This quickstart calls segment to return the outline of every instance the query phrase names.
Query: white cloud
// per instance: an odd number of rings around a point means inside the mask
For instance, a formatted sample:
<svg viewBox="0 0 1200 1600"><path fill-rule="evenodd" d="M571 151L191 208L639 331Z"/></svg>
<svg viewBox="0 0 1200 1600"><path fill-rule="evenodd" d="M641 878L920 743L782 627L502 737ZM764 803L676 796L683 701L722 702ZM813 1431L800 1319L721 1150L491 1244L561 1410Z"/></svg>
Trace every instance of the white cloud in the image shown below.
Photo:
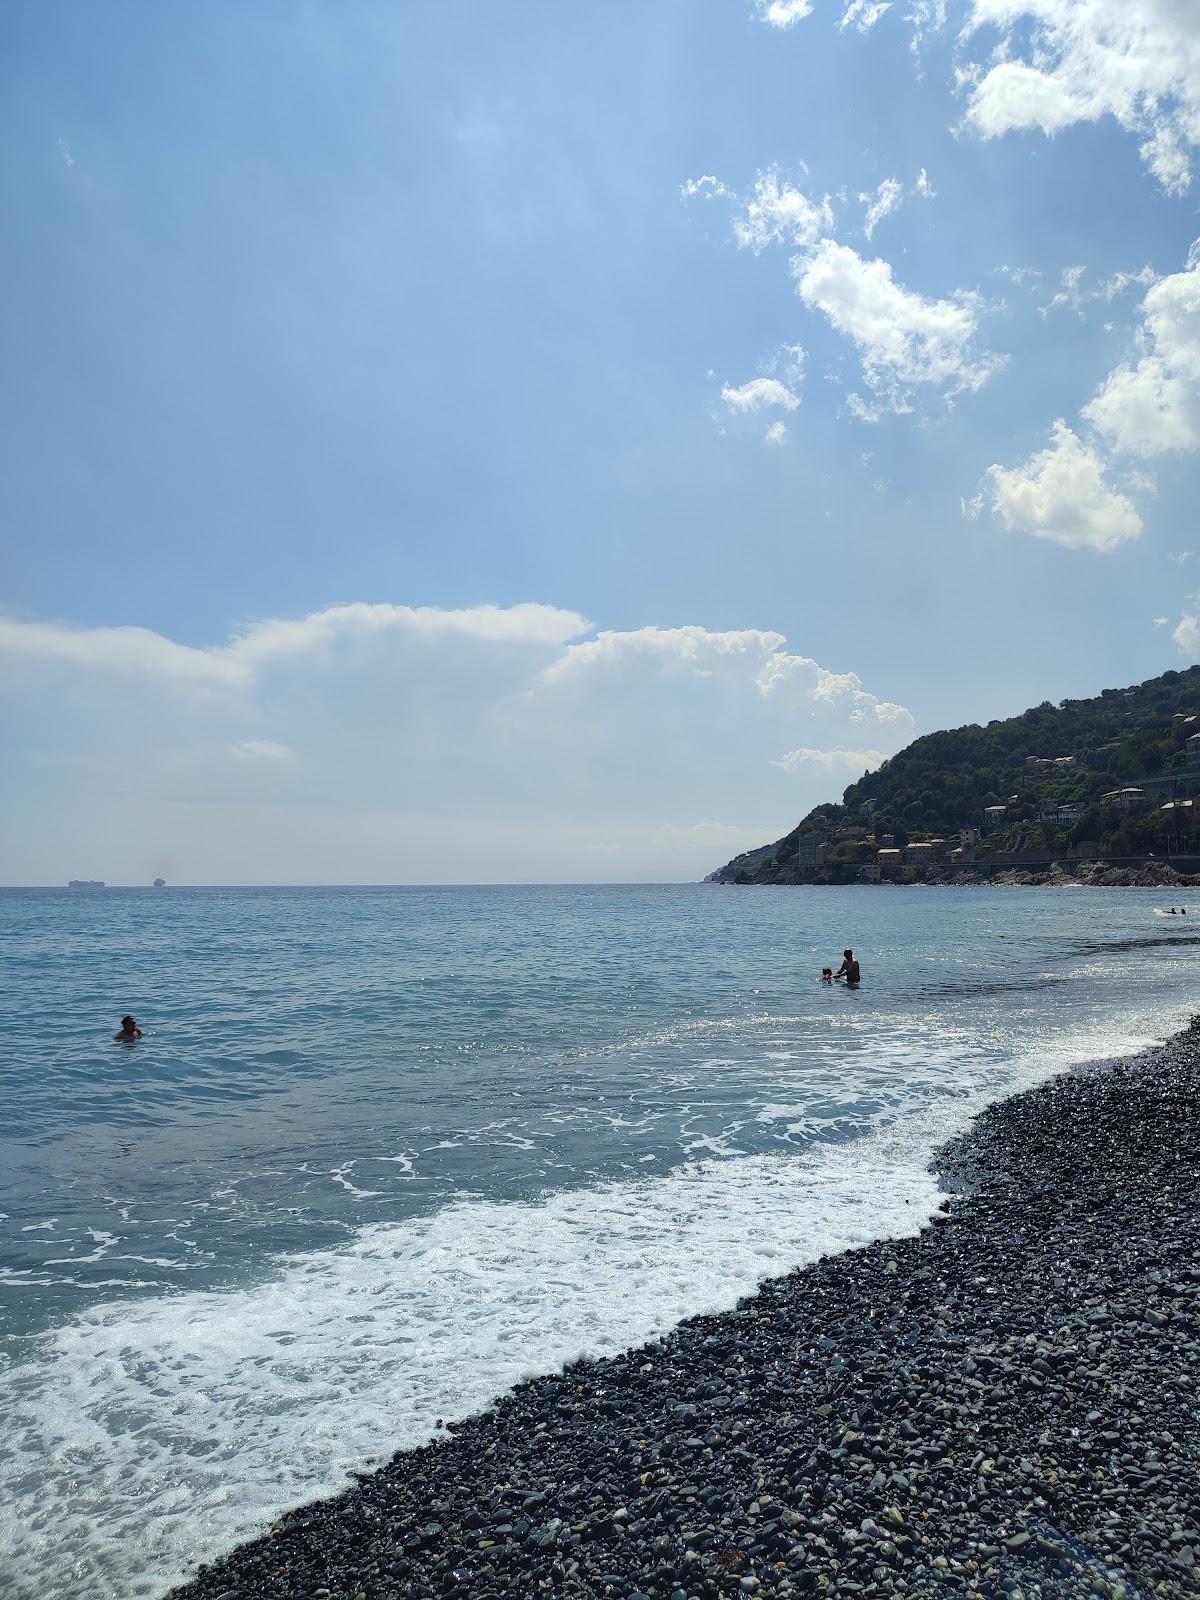
<svg viewBox="0 0 1200 1600"><path fill-rule="evenodd" d="M1072 265L1063 269L1060 278L1060 288L1046 304L1039 308L1043 318L1059 306L1068 306L1082 318L1084 297L1081 291L1081 284L1087 270L1085 265Z"/></svg>
<svg viewBox="0 0 1200 1600"><path fill-rule="evenodd" d="M897 726L908 732L914 728L914 720L910 711L903 706L893 702L877 702L873 708L873 714L880 723L886 726Z"/></svg>
<svg viewBox="0 0 1200 1600"><path fill-rule="evenodd" d="M896 178L885 178L873 193L868 192L860 193L858 199L867 206L864 224L864 232L867 239L872 239L875 229L882 220L899 206L903 198L903 186Z"/></svg>
<svg viewBox="0 0 1200 1600"><path fill-rule="evenodd" d="M66 141L60 138L57 142L58 148L67 169L71 169L75 167L76 163L69 146Z"/></svg>
<svg viewBox="0 0 1200 1600"><path fill-rule="evenodd" d="M290 759L292 752L288 747L275 741L250 739L237 742L231 748L232 752L237 758L245 760L285 760Z"/></svg>
<svg viewBox="0 0 1200 1600"><path fill-rule="evenodd" d="M823 312L835 329L849 337L859 348L864 379L875 395L896 410L909 409L909 393L915 385L930 385L945 389L950 394L979 388L997 369L1000 360L991 354L974 350L981 303L974 293L960 292L951 299L930 299L897 283L890 263L880 258L866 260L851 248L826 238L792 263L798 292L806 304Z"/></svg>
<svg viewBox="0 0 1200 1600"><path fill-rule="evenodd" d="M1002 265L994 269L996 273L1008 277L1017 287L1023 287L1027 284L1039 281L1043 275L1042 270L1023 267L1017 267L1010 265Z"/></svg>
<svg viewBox="0 0 1200 1600"><path fill-rule="evenodd" d="M758 14L762 20L777 28L786 29L810 15L812 10L812 0L757 0Z"/></svg>
<svg viewBox="0 0 1200 1600"><path fill-rule="evenodd" d="M983 137L996 137L1016 129L1039 127L1049 136L1075 123L1110 116L1141 139L1140 151L1149 168L1168 192L1181 193L1190 183L1188 151L1200 144L1200 8L1188 0L974 0L967 32L993 26L1004 35L990 67L969 69L964 75L970 86L967 120Z"/></svg>
<svg viewBox="0 0 1200 1600"><path fill-rule="evenodd" d="M839 26L843 29L851 26L861 33L869 31L891 7L891 0L845 0L845 9Z"/></svg>
<svg viewBox="0 0 1200 1600"><path fill-rule="evenodd" d="M639 674L648 667L655 671L705 677L732 665L739 674L748 669L752 674L777 657L786 641L783 635L771 631L753 630L714 631L694 624L673 628L647 627L625 631L601 631L592 639L570 644L540 676L541 686L562 686L601 674L626 676L632 668Z"/></svg>
<svg viewBox="0 0 1200 1600"><path fill-rule="evenodd" d="M827 749L801 747L788 752L772 764L789 773L805 770L817 770L828 773L837 773L857 777L869 770L876 770L887 758L886 753L878 750L837 748Z"/></svg>
<svg viewBox="0 0 1200 1600"><path fill-rule="evenodd" d="M893 176L883 180L874 191L859 192L857 199L867 207L864 222L864 232L867 239L872 239L879 222L892 213L902 204L906 196L902 183ZM928 200L937 197L926 172L922 167L909 194Z"/></svg>
<svg viewBox="0 0 1200 1600"><path fill-rule="evenodd" d="M1194 557L1195 552L1189 549L1184 551L1172 552L1167 552L1167 559L1177 565L1182 565Z"/></svg>
<svg viewBox="0 0 1200 1600"><path fill-rule="evenodd" d="M1173 632L1172 638L1183 654L1191 660L1200 660L1200 618L1192 614L1184 614Z"/></svg>
<svg viewBox="0 0 1200 1600"><path fill-rule="evenodd" d="M769 426L764 435L764 443L775 446L786 444L787 434L787 427L780 419Z"/></svg>
<svg viewBox="0 0 1200 1600"><path fill-rule="evenodd" d="M782 710L802 706L823 713L838 712L856 725L871 722L897 736L907 736L916 725L910 711L898 703L882 700L864 688L857 673L829 671L811 658L786 651L784 636L775 632L749 629L720 632L693 625L667 629L651 626L626 632L605 631L590 640L569 644L559 657L540 674L537 687L556 688L604 679L610 682L644 677L646 672L677 679L725 680Z"/></svg>
<svg viewBox="0 0 1200 1600"><path fill-rule="evenodd" d="M698 178L688 180L681 186L681 194L684 199L699 198L707 199L729 197L732 193L722 181L714 175L703 175Z"/></svg>
<svg viewBox="0 0 1200 1600"><path fill-rule="evenodd" d="M1179 375L1171 373L1158 357L1145 357L1134 366L1120 366L1112 372L1090 402L1083 409L1083 416L1107 439L1115 450L1146 457L1167 451L1193 449L1200 440L1200 425L1193 387Z"/></svg>
<svg viewBox="0 0 1200 1600"><path fill-rule="evenodd" d="M1082 320L1085 305L1094 302L1112 303L1115 298L1135 286L1147 287L1158 281L1158 275L1149 264L1137 270L1116 272L1093 289L1084 288L1083 281L1088 271L1084 265L1074 265L1063 269L1060 275L1060 288L1047 303L1038 308L1043 319L1060 306L1067 306Z"/></svg>
<svg viewBox="0 0 1200 1600"><path fill-rule="evenodd" d="M993 485L993 507L1010 529L1019 530L1069 547L1108 551L1141 534L1142 521L1130 498L1109 487L1101 458L1060 419L1053 426L1053 445L1032 457L1023 467L1010 470L994 464L988 471Z"/></svg>
<svg viewBox="0 0 1200 1600"><path fill-rule="evenodd" d="M836 797L846 780L839 767L784 771L771 763L795 748L894 751L910 738L914 719L893 697L868 689L854 671L827 669L767 628L648 627L579 636L583 618L556 607L437 609L363 604L245 627L230 643L205 650L145 629L81 629L58 624L4 624L0 696L15 808L0 836L0 881L58 881L79 868L62 856L66 839L94 873L111 881L147 881L169 861L174 881L484 881L701 876L732 853L782 835L811 804ZM112 757L113 728L137 730L137 782ZM712 819L761 822L753 837L714 833Z"/></svg>
<svg viewBox="0 0 1200 1600"><path fill-rule="evenodd" d="M797 409L801 399L786 384L775 378L764 377L751 380L739 387L724 386L722 390L722 398L731 411L754 414L767 407L778 406L790 411Z"/></svg>
<svg viewBox="0 0 1200 1600"><path fill-rule="evenodd" d="M342 638L399 632L418 637L463 637L501 643L560 644L588 630L590 624L580 614L530 602L506 607L486 605L458 610L360 602L331 606L296 620L264 620L243 630L226 645L199 647L181 644L145 628L130 626L75 628L65 624L0 618L0 655L190 681L199 684L233 687L245 686L259 667L288 658L309 654Z"/></svg>
<svg viewBox="0 0 1200 1600"><path fill-rule="evenodd" d="M1185 270L1156 280L1144 298L1142 344L1150 350L1137 361L1126 362L1113 370L1083 411L1084 416L1106 439L1114 450L1144 457L1170 451L1195 449L1200 442L1200 256L1194 246Z"/></svg>
<svg viewBox="0 0 1200 1600"><path fill-rule="evenodd" d="M1152 624L1155 628L1164 627L1169 625L1169 618L1165 616L1160 616L1152 619Z"/></svg>
<svg viewBox="0 0 1200 1600"><path fill-rule="evenodd" d="M772 243L804 247L815 243L834 223L828 195L818 202L811 201L801 190L781 179L775 167L759 173L756 179L753 198L747 202L743 216L735 219L734 232L740 246L759 252Z"/></svg>

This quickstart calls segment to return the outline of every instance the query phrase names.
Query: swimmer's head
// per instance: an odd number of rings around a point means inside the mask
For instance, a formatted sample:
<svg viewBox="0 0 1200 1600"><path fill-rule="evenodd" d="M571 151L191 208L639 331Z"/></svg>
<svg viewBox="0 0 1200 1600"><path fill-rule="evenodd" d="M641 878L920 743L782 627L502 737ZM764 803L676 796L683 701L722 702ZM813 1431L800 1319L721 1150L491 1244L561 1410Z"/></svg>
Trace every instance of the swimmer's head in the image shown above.
<svg viewBox="0 0 1200 1600"><path fill-rule="evenodd" d="M843 953L845 959L853 959L853 951L850 949L845 949Z"/></svg>
<svg viewBox="0 0 1200 1600"><path fill-rule="evenodd" d="M136 1019L131 1015L124 1015L121 1020L122 1030L129 1031L137 1027Z"/></svg>

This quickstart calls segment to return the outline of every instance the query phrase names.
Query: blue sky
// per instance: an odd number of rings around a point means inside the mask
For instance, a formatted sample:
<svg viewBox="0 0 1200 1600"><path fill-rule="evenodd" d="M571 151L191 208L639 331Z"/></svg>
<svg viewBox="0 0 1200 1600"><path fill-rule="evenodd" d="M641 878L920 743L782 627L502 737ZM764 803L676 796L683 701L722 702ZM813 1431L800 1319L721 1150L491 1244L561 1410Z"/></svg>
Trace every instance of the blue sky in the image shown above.
<svg viewBox="0 0 1200 1600"><path fill-rule="evenodd" d="M1199 657L1195 450L1200 443L1200 194L1190 172L1200 141L1200 14L1182 0L903 0L665 0L657 4L162 5L113 2L8 9L0 54L0 163L6 224L0 443L6 533L0 583L0 713L7 744L0 880L361 881L688 878L777 833L919 732L1138 680Z"/></svg>

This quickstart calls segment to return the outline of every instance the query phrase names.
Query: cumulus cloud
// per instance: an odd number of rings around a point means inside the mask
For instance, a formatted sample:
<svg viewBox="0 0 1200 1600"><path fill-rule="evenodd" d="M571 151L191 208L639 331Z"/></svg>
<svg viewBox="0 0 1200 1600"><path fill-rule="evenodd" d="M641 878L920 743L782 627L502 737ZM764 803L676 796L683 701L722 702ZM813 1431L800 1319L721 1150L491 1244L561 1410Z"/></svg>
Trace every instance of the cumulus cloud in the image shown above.
<svg viewBox="0 0 1200 1600"><path fill-rule="evenodd" d="M776 421L769 426L764 434L764 443L775 446L785 444L787 437L786 425L781 421Z"/></svg>
<svg viewBox="0 0 1200 1600"><path fill-rule="evenodd" d="M1139 151L1165 190L1180 194L1190 184L1189 154L1200 142L1200 7L1180 0L973 0L967 31L998 28L1002 39L989 67L977 66L963 74L969 85L967 123L985 137L997 137L1016 129L1039 128L1049 136L1071 125L1110 116L1141 140Z"/></svg>
<svg viewBox="0 0 1200 1600"><path fill-rule="evenodd" d="M347 637L399 632L418 637L469 637L494 642L545 644L564 642L588 630L590 623L577 613L531 602L504 608L488 605L457 610L363 602L330 606L298 619L261 621L244 629L225 645L196 647L179 643L150 630L132 626L78 628L62 623L0 618L0 655L187 680L197 683L233 687L247 684L259 667L290 657L305 655Z"/></svg>
<svg viewBox="0 0 1200 1600"><path fill-rule="evenodd" d="M1142 343L1148 353L1113 370L1083 411L1084 418L1102 434L1115 451L1146 457L1170 451L1195 449L1200 442L1200 252L1194 247L1185 270L1157 280L1147 291L1143 304Z"/></svg>
<svg viewBox="0 0 1200 1600"><path fill-rule="evenodd" d="M1152 356L1114 370L1082 412L1085 418L1109 441L1114 449L1146 457L1169 451L1193 449L1200 440L1200 429L1193 387L1178 373L1173 373L1159 357Z"/></svg>
<svg viewBox="0 0 1200 1600"><path fill-rule="evenodd" d="M833 216L828 195L819 201L810 200L800 189L780 178L778 168L771 168L757 175L753 196L746 204L743 214L734 220L734 232L740 246L759 252L771 244L782 243L796 248L811 245L833 226Z"/></svg>
<svg viewBox="0 0 1200 1600"><path fill-rule="evenodd" d="M789 411L796 410L800 403L799 396L783 382L774 378L765 377L752 380L738 387L725 386L722 390L722 399L731 411L754 414L765 408L777 406Z"/></svg>
<svg viewBox="0 0 1200 1600"><path fill-rule="evenodd" d="M824 238L815 248L797 257L792 266L799 294L806 305L822 311L833 327L853 341L860 353L863 377L875 396L895 410L910 409L910 390L919 385L936 386L951 395L979 388L999 367L999 358L975 348L982 302L975 293L961 292L949 299L931 299L898 284L889 262L880 258L867 260L850 247Z"/></svg>
<svg viewBox="0 0 1200 1600"><path fill-rule="evenodd" d="M789 28L799 21L809 16L812 11L812 0L757 0L757 8L760 19L774 27L782 29Z"/></svg>
<svg viewBox="0 0 1200 1600"><path fill-rule="evenodd" d="M1200 660L1200 618L1193 614L1184 614L1171 636L1183 655L1192 660Z"/></svg>
<svg viewBox="0 0 1200 1600"><path fill-rule="evenodd" d="M1141 534L1142 521L1130 498L1109 486L1101 458L1060 419L1053 425L1051 445L1020 467L1010 470L994 464L989 470L993 492L993 507L1010 529L1021 531L1070 547L1109 551Z"/></svg>
<svg viewBox="0 0 1200 1600"><path fill-rule="evenodd" d="M732 193L716 175L703 175L697 178L687 180L681 187L681 194L684 199L701 198L708 199L729 197Z"/></svg>
<svg viewBox="0 0 1200 1600"><path fill-rule="evenodd" d="M200 648L147 629L85 629L60 623L8 622L0 632L0 692L9 767L20 774L18 810L0 837L0 881L59 881L76 867L61 857L65 839L108 881L145 881L168 856L180 881L490 881L701 876L731 854L781 835L810 804L839 795L842 768L787 771L774 764L794 748L896 750L910 738L914 719L894 698L794 650L775 630L656 626L592 633L579 613L550 606L442 610L364 603L245 626L227 643ZM112 728L139 729L137 784L111 756Z"/></svg>
<svg viewBox="0 0 1200 1600"><path fill-rule="evenodd" d="M801 747L788 752L772 764L789 773L817 770L832 774L836 772L847 777L857 777L869 770L876 770L888 757L883 751L868 749L849 749L842 747L827 749Z"/></svg>

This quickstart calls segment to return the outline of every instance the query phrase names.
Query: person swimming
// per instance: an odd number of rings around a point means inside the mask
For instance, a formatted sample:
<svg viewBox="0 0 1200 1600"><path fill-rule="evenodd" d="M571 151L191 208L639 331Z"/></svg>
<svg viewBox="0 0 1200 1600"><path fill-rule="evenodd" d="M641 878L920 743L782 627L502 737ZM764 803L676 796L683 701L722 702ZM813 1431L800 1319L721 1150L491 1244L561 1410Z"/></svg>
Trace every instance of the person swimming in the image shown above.
<svg viewBox="0 0 1200 1600"><path fill-rule="evenodd" d="M114 1042L131 1043L143 1036L143 1032L132 1015L125 1015L121 1020L121 1029L113 1035Z"/></svg>
<svg viewBox="0 0 1200 1600"><path fill-rule="evenodd" d="M831 984L833 980L833 972L831 967L823 967L821 975L821 979L824 984Z"/></svg>

